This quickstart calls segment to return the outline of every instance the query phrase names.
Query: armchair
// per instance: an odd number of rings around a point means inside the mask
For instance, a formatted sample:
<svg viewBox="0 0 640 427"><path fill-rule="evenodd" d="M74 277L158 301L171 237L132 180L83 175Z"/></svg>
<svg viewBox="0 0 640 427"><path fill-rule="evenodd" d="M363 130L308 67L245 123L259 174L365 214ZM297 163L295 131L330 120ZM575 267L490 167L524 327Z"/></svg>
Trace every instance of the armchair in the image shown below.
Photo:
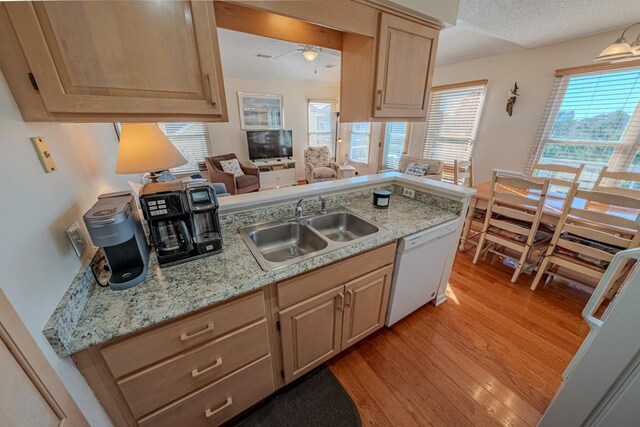
<svg viewBox="0 0 640 427"><path fill-rule="evenodd" d="M399 171L404 174L409 164L414 162L422 164L429 165L429 169L424 177L427 178L437 180L442 180L442 175L444 167L444 162L440 160L430 159L425 159L409 156L404 154L400 156L399 165Z"/></svg>
<svg viewBox="0 0 640 427"><path fill-rule="evenodd" d="M305 171L305 177L308 183L332 180L337 179L337 173L339 165L335 162L330 161L329 156L329 148L324 146L322 147L309 147L304 151Z"/></svg>
<svg viewBox="0 0 640 427"><path fill-rule="evenodd" d="M247 162L239 162L242 170L245 175L236 177L232 173L226 172L221 168L220 161L237 159L237 156L233 153L225 155L217 156L210 156L205 158L205 162L208 174L208 178L209 182L223 183L226 187L229 194L233 195L246 193L256 191L260 189L259 169L253 165Z"/></svg>

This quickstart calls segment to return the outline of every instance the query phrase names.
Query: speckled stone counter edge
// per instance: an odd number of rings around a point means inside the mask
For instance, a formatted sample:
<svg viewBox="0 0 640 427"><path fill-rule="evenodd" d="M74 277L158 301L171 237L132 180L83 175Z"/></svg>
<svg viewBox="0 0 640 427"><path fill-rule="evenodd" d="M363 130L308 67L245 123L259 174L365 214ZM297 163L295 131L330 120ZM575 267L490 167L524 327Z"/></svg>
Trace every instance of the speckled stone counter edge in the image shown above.
<svg viewBox="0 0 640 427"><path fill-rule="evenodd" d="M53 348L59 356L68 356L71 352L78 351L78 347L71 344L75 329L93 290L96 285L88 263L84 264L43 329L43 333ZM235 229L240 226L266 221L285 218L293 216L295 203L287 202L272 206L245 210L221 215L221 223L223 228L227 227ZM341 206L348 198L370 194L375 190L382 188L390 190L397 195L401 195L403 186L396 184L390 184L351 191L347 191L327 196L327 207ZM415 200L450 212L458 216L462 206L461 202L444 197L417 190ZM354 247L355 252L344 250L334 254L335 261L369 249L367 245L359 245L359 249ZM306 211L318 210L320 202L316 199L305 199L303 206ZM296 273L296 275L320 267L311 262L306 264L312 266ZM226 298L229 299L238 295L230 292ZM261 285L265 286L278 281L276 280ZM389 243L382 240L379 244Z"/></svg>

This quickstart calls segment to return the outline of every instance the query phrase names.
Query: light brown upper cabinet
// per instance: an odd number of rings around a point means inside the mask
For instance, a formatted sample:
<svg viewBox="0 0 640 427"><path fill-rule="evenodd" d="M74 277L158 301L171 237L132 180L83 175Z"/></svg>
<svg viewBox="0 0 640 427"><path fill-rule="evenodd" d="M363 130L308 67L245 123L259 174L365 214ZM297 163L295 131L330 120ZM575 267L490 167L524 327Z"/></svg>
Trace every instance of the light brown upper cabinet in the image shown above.
<svg viewBox="0 0 640 427"><path fill-rule="evenodd" d="M381 13L377 41L377 48L373 118L425 118L427 113L428 99L431 83L437 46L438 30L388 13Z"/></svg>
<svg viewBox="0 0 640 427"><path fill-rule="evenodd" d="M27 2L5 3L0 9L0 26L5 27L0 34L0 53L7 58L2 61L3 71L25 120L83 121L88 122L192 120L205 121L227 121L227 116L213 2L135 1L81 1L77 2Z"/></svg>

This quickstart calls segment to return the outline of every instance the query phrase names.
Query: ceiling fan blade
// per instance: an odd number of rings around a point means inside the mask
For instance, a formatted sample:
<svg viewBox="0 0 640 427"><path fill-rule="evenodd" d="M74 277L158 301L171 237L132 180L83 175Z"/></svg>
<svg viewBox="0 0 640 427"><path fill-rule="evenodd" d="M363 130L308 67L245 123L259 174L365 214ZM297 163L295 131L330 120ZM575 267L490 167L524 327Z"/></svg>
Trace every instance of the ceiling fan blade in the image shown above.
<svg viewBox="0 0 640 427"><path fill-rule="evenodd" d="M271 60L273 60L292 54L297 53L303 51L300 49L296 49L291 51L272 57Z"/></svg>

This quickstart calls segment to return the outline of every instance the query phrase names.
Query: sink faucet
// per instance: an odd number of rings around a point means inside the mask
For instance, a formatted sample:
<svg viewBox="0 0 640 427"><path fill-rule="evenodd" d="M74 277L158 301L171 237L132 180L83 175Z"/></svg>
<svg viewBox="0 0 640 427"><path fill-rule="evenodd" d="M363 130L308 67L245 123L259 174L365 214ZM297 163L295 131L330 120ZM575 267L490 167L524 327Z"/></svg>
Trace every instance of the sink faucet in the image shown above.
<svg viewBox="0 0 640 427"><path fill-rule="evenodd" d="M320 195L319 198L321 205L320 212L321 214L325 214L326 212L326 198L322 195Z"/></svg>
<svg viewBox="0 0 640 427"><path fill-rule="evenodd" d="M297 203L295 209L295 218L298 219L302 218L303 214L303 210L302 203L304 199L300 199Z"/></svg>

